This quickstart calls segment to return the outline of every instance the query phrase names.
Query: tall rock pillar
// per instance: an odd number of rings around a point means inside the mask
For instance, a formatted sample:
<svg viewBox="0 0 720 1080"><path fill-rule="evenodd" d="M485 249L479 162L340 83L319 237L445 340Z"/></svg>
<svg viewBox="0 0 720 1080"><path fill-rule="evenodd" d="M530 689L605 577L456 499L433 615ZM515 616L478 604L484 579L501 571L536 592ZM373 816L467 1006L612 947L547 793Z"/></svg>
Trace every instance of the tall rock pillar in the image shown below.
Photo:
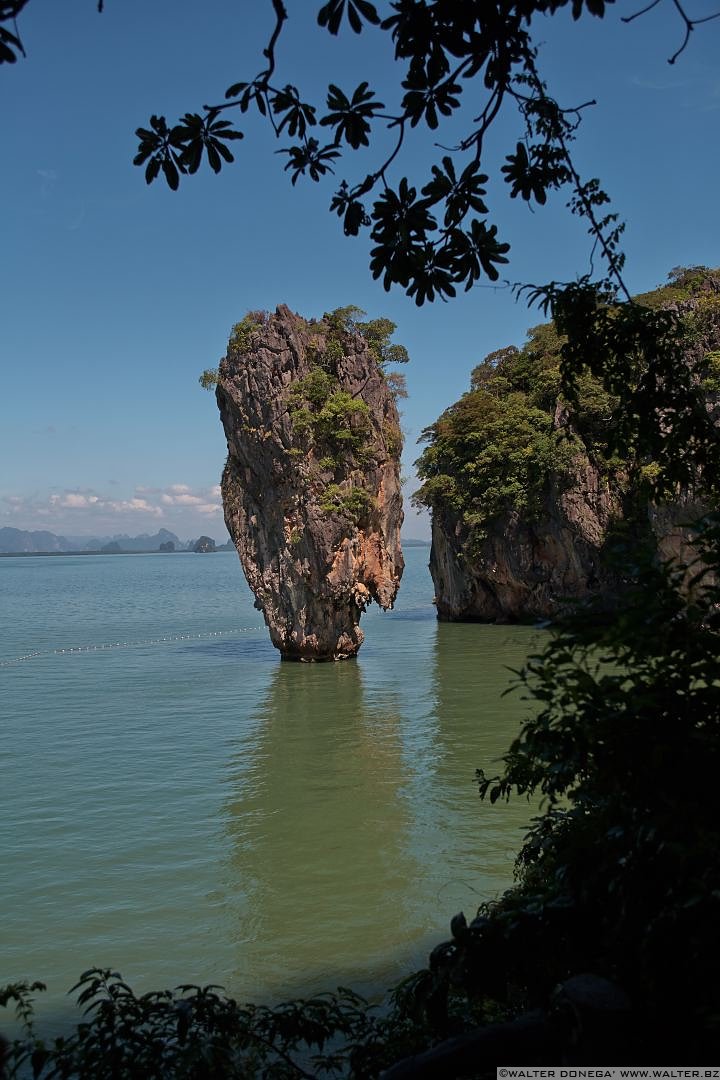
<svg viewBox="0 0 720 1080"><path fill-rule="evenodd" d="M399 461L402 441L395 399L373 352L360 334L346 331L329 317L309 323L281 304L274 314L252 313L234 328L227 354L219 368L217 399L228 445L228 460L221 480L225 520L272 641L285 659L323 661L355 656L364 638L359 626L360 615L372 600L386 610L394 604L404 566L399 537L403 518Z"/></svg>

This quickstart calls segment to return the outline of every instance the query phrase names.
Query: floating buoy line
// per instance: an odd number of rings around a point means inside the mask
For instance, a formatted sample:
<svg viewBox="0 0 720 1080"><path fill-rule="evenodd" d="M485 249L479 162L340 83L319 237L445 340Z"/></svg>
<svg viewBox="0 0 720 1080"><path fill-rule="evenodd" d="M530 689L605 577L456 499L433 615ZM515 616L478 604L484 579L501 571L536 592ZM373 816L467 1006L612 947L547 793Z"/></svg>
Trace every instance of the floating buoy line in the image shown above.
<svg viewBox="0 0 720 1080"><path fill-rule="evenodd" d="M150 646L185 641L217 638L260 630L259 625L228 630L192 634L170 635L145 640L83 645L65 648L31 652L22 656L4 660L0 660L0 667L7 667L31 660L61 655L72 655L99 651L103 651Z"/></svg>

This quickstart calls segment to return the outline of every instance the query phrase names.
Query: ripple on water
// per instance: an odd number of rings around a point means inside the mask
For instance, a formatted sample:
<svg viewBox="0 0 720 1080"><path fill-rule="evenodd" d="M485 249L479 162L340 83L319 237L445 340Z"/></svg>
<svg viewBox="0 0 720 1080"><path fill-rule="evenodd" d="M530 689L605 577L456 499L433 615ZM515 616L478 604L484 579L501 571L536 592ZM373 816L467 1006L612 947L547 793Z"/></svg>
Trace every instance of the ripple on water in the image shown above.
<svg viewBox="0 0 720 1080"><path fill-rule="evenodd" d="M5 712L1 830L5 949L4 979L28 977L48 980L50 1008L65 1008L63 993L91 963L116 967L142 990L186 980L223 983L240 996L266 998L351 982L365 990L389 985L447 932L448 919L460 906L469 910L507 885L519 836L530 815L527 804L491 807L478 803L474 769L498 760L516 731L525 706L517 695L501 696L538 634L526 629L436 623L424 549L408 549L406 576L397 606L389 615L371 609L362 622L367 639L356 661L323 665L281 664L259 621L234 556L0 560L6 615L0 674ZM19 663L6 663L33 651L44 655Z"/></svg>

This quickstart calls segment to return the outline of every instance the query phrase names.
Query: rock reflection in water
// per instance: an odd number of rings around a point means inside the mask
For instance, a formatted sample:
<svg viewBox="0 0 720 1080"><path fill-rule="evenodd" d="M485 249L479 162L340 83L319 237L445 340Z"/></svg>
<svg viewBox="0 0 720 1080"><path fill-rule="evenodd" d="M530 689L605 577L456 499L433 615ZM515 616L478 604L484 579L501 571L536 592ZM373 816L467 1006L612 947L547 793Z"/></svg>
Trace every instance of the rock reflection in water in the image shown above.
<svg viewBox="0 0 720 1080"><path fill-rule="evenodd" d="M491 767L508 747L526 707L519 695L502 696L511 678L508 667L520 667L538 633L524 628L426 623L414 638L412 663L397 651L397 632L380 620L372 627L377 639L362 661L338 665L278 665L271 684L231 762L224 818L229 840L226 887L232 918L233 984L245 993L272 997L331 988L342 982L371 993L389 986L405 972L424 963L429 946L446 935L450 917L462 906L468 912L510 884L513 859L532 811L524 801L492 806L480 803L474 781L476 766ZM383 649L385 633L396 649Z"/></svg>
<svg viewBox="0 0 720 1080"><path fill-rule="evenodd" d="M240 891L236 928L237 980L242 986L253 980L272 993L291 993L298 989L326 989L349 979L372 982L396 954L407 920L403 896L421 870L407 843L411 807L400 797L398 780L402 772L399 715L391 709L383 712L368 707L364 699L362 674L356 662L339 665L279 665L270 688L256 715L258 725L250 762L241 749L230 764L235 791L226 804L226 822L232 845L228 867L228 891Z"/></svg>
<svg viewBox="0 0 720 1080"><path fill-rule="evenodd" d="M429 752L417 753L416 843L429 872L428 889L435 883L439 907L444 912L443 933L447 932L450 916L461 909L471 914L481 901L493 898L509 885L513 862L535 808L522 798L492 805L480 801L474 772L480 766L491 774L501 769L501 761L530 706L522 692L505 692L518 679L510 669L519 670L540 640L540 632L530 628L438 623L431 672L433 732Z"/></svg>

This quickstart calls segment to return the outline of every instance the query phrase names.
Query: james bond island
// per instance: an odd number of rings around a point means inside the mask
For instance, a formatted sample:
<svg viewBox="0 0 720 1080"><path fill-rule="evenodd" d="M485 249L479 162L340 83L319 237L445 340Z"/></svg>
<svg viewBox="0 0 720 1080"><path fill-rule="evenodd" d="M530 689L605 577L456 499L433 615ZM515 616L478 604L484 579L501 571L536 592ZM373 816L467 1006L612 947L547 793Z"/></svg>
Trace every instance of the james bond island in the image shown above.
<svg viewBox="0 0 720 1080"><path fill-rule="evenodd" d="M274 314L252 312L233 328L226 357L221 361L217 378L217 400L229 447L222 482L225 521L273 643L285 659L322 662L355 656L364 638L359 625L361 614L372 600L385 609L392 608L404 569L399 535L403 518L400 476L401 432L395 398L403 381L386 366L408 358L404 348L388 342L395 326L383 319L360 323L358 308L340 309L317 320L307 321L281 304Z"/></svg>

